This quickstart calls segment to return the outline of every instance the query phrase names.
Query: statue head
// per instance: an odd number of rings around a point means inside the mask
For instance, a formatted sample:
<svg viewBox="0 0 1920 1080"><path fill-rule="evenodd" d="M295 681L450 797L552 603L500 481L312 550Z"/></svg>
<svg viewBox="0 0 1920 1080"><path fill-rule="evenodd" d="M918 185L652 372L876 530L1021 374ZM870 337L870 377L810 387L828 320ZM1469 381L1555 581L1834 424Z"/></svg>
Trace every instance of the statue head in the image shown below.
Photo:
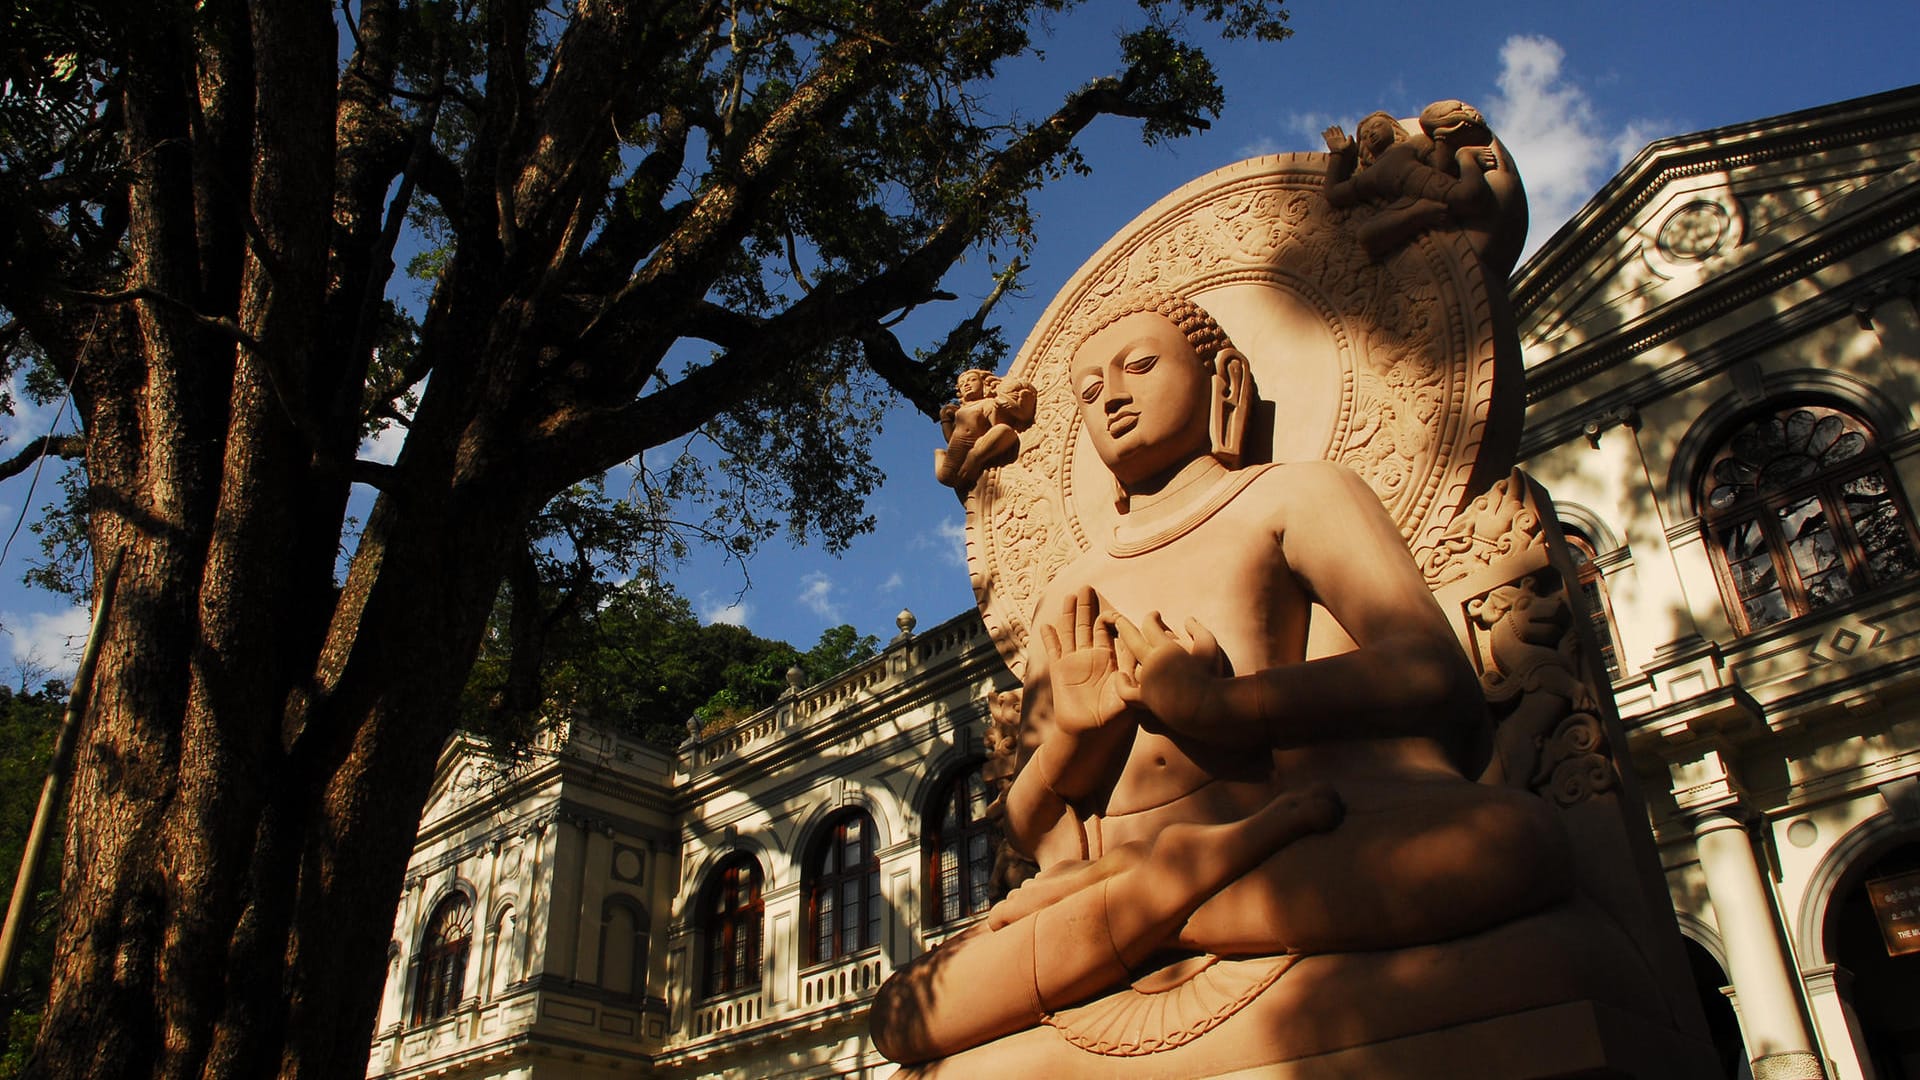
<svg viewBox="0 0 1920 1080"><path fill-rule="evenodd" d="M1376 111L1363 118L1357 127L1355 141L1361 163L1368 164L1396 143L1408 137L1406 131L1392 114L1384 111Z"/></svg>
<svg viewBox="0 0 1920 1080"><path fill-rule="evenodd" d="M1162 290L1140 289L1121 294L1100 305L1074 352L1068 375L1094 447L1123 488L1166 474L1196 457L1210 453L1231 468L1239 464L1253 393L1249 364L1212 317L1191 300Z"/></svg>
<svg viewBox="0 0 1920 1080"><path fill-rule="evenodd" d="M1453 149L1469 146L1484 146L1492 144L1492 133L1482 115L1472 106L1458 100L1448 99L1431 103L1422 110L1419 119L1422 130L1436 142Z"/></svg>
<svg viewBox="0 0 1920 1080"><path fill-rule="evenodd" d="M992 377L991 373L981 369L969 369L962 372L957 379L958 398L962 402L970 402L989 396L991 392L989 381Z"/></svg>

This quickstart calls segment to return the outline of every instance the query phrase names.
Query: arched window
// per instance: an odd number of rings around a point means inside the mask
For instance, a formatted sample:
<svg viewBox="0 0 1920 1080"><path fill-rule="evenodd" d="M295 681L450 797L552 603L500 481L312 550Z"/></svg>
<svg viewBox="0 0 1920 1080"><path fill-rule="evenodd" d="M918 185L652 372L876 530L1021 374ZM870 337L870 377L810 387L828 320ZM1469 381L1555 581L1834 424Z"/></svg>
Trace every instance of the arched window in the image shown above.
<svg viewBox="0 0 1920 1080"><path fill-rule="evenodd" d="M635 996L644 986L649 933L645 913L637 903L626 897L611 897L603 904L599 981L602 988L617 995Z"/></svg>
<svg viewBox="0 0 1920 1080"><path fill-rule="evenodd" d="M1875 447L1871 431L1859 420L1830 408L1807 404L1758 416L1735 431L1710 462L1698 490L1717 569L1737 625L1744 633L1817 611L1874 588L1920 573L1911 518L1889 462Z"/></svg>
<svg viewBox="0 0 1920 1080"><path fill-rule="evenodd" d="M977 762L960 769L945 783L929 809L928 817L935 825L927 833L928 883L928 922L934 925L947 924L985 911L990 903L990 886L994 860L993 823L985 814L993 794L983 777L983 763Z"/></svg>
<svg viewBox="0 0 1920 1080"><path fill-rule="evenodd" d="M743 854L730 857L714 872L704 905L707 961L702 991L708 996L717 996L758 987L761 977L763 903L761 870L753 857Z"/></svg>
<svg viewBox="0 0 1920 1080"><path fill-rule="evenodd" d="M418 961L413 1023L422 1024L450 1015L458 1006L463 990L473 931L472 904L464 893L452 893L439 902L429 919Z"/></svg>
<svg viewBox="0 0 1920 1080"><path fill-rule="evenodd" d="M813 846L806 863L805 888L809 934L808 963L825 963L877 945L884 906L880 894L880 867L874 843L875 828L866 813L852 810L828 823Z"/></svg>
<svg viewBox="0 0 1920 1080"><path fill-rule="evenodd" d="M1579 528L1565 525L1564 533L1576 571L1576 586L1582 612L1592 627L1605 672L1610 679L1618 679L1622 671L1619 660L1620 649L1604 576L1596 565L1597 554L1593 540Z"/></svg>

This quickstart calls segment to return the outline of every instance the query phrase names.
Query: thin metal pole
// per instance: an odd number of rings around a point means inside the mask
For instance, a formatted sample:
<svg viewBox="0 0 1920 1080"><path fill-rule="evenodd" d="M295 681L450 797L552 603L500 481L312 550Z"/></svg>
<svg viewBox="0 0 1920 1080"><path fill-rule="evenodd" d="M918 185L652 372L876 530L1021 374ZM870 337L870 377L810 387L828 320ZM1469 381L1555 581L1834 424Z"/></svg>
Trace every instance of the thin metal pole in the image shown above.
<svg viewBox="0 0 1920 1080"><path fill-rule="evenodd" d="M38 867L53 830L52 825L73 754L81 714L89 698L94 665L102 643L122 563L124 548L114 552L102 584L100 599L69 698L32 826L25 847L4 925L0 930L0 994L10 989L26 924L30 921L27 909L34 891Z"/></svg>

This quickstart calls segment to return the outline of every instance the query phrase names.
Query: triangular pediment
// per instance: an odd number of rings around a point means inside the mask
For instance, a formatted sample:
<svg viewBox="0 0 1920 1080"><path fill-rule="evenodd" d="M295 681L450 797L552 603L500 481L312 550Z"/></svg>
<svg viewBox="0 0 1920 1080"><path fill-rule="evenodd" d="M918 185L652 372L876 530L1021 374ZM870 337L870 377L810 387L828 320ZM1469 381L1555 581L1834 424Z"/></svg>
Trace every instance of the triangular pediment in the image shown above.
<svg viewBox="0 0 1920 1080"><path fill-rule="evenodd" d="M420 820L422 833L429 826L455 814L482 795L485 781L481 769L481 755L475 752L474 744L463 736L450 741L440 756Z"/></svg>
<svg viewBox="0 0 1920 1080"><path fill-rule="evenodd" d="M1737 290L1764 274L1776 290L1795 267L1820 266L1821 259L1804 257L1825 245L1847 242L1863 220L1885 212L1887 200L1912 198L1914 164L1920 157L1920 86L1853 101L1659 141L1643 150L1520 269L1511 286L1525 361L1529 369L1618 336L1639 334L1677 307L1699 307L1717 291Z"/></svg>

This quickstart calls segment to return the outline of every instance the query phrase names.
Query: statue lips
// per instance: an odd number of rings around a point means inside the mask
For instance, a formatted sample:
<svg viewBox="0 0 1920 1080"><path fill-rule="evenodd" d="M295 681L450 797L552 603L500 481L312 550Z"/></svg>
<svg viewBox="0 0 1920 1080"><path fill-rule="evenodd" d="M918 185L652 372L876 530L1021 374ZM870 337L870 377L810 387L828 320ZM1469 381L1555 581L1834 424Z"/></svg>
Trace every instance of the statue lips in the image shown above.
<svg viewBox="0 0 1920 1080"><path fill-rule="evenodd" d="M1137 426L1140 414L1136 410L1128 409L1116 413L1107 420L1107 429L1110 437L1117 439L1131 431Z"/></svg>

